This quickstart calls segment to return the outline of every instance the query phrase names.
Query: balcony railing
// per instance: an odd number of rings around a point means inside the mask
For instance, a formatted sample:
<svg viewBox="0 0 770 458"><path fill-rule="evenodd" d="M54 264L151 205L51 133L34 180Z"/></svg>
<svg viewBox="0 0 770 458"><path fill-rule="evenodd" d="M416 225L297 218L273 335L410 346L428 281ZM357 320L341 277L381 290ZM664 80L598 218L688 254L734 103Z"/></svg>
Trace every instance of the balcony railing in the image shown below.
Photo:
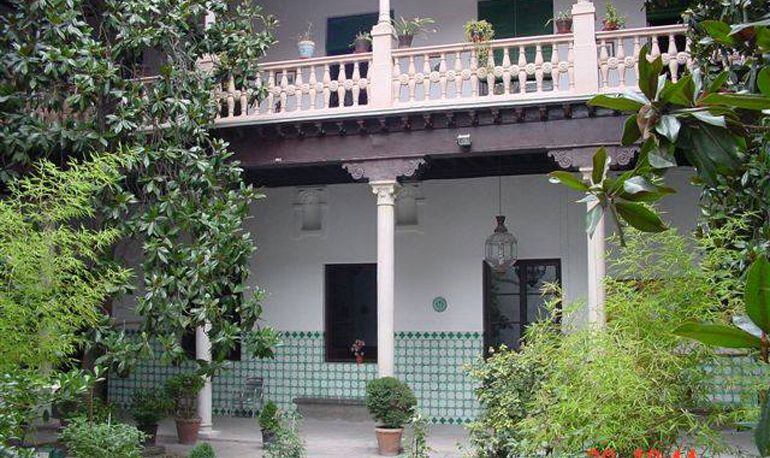
<svg viewBox="0 0 770 458"><path fill-rule="evenodd" d="M684 25L676 25L598 32L590 31L590 36L581 36L577 33L494 40L483 46L463 43L390 50L382 58L391 73L384 78L373 78L371 74L375 68L376 46L373 53L357 54L267 63L260 67L256 80L266 85L267 97L249 104L249 93L232 82L220 91L221 111L217 123L221 125L260 123L284 120L316 120L355 115L387 113L446 107L524 103L536 101L583 99L599 93L637 90L638 53L644 44L651 44L648 60L661 56L674 82L692 63ZM387 97L371 97L375 91Z"/></svg>

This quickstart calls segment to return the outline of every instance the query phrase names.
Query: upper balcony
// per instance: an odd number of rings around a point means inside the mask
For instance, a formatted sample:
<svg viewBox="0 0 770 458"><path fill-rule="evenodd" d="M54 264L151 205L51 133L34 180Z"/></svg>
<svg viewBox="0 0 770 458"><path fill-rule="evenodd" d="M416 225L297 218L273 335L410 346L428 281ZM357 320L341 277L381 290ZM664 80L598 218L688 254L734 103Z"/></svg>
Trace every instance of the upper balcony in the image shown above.
<svg viewBox="0 0 770 458"><path fill-rule="evenodd" d="M462 29L453 35L444 33L442 37L455 38L457 42L397 49L388 25L383 29L382 22L374 27L372 52L264 62L254 79L267 86L267 98L249 105L249 93L231 82L218 93L223 107L217 124L221 126L338 119L449 109L504 106L523 104L582 101L596 94L637 89L638 53L644 44L651 44L648 60L661 56L674 80L692 65L684 25L644 26L603 32L591 2L580 2L572 6L574 32L498 39L480 45L461 41ZM643 1L628 6L630 25L643 23L644 12L638 13ZM393 14L387 0L380 0L380 19ZM301 8L295 8L289 23L303 21ZM289 52L284 40L276 53L286 56ZM444 8L445 3L436 1L435 8ZM461 23L469 18L456 18L454 22ZM501 2L516 0L483 0Z"/></svg>

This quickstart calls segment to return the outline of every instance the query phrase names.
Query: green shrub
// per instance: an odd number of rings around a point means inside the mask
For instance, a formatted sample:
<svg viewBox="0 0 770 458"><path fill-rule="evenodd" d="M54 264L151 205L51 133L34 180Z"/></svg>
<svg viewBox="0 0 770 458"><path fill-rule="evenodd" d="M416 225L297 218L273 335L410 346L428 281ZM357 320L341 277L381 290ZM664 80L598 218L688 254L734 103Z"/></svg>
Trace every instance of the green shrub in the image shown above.
<svg viewBox="0 0 770 458"><path fill-rule="evenodd" d="M273 401L269 401L261 408L258 418L258 422L262 430L274 432L279 429L279 418L277 405Z"/></svg>
<svg viewBox="0 0 770 458"><path fill-rule="evenodd" d="M132 408L131 413L133 418L137 425L155 425L168 414L172 407L172 404L169 399L162 391L158 390L141 389L134 392L132 399Z"/></svg>
<svg viewBox="0 0 770 458"><path fill-rule="evenodd" d="M299 430L301 422L301 418L299 414L295 412L293 413L278 413L276 417L276 425L274 430L275 438L273 442L266 445L266 458L302 458L306 457L304 443L300 435Z"/></svg>
<svg viewBox="0 0 770 458"><path fill-rule="evenodd" d="M183 373L170 377L165 384L165 392L173 404L173 408L176 418L185 419L197 418L196 402L197 404L197 395L203 388L205 383L203 378L197 374L187 374Z"/></svg>
<svg viewBox="0 0 770 458"><path fill-rule="evenodd" d="M141 458L142 442L146 435L133 426L119 423L91 423L82 419L76 419L65 428L61 435L62 442L67 446L70 456L77 458Z"/></svg>
<svg viewBox="0 0 770 458"><path fill-rule="evenodd" d="M410 420L417 402L415 396L409 386L393 377L382 377L369 382L366 387L366 405L369 411L382 426L386 428L400 428Z"/></svg>
<svg viewBox="0 0 770 458"><path fill-rule="evenodd" d="M190 452L187 458L216 458L216 455L214 451L212 446L208 443L203 442L196 445Z"/></svg>
<svg viewBox="0 0 770 458"><path fill-rule="evenodd" d="M477 378L483 381L478 393L483 410L471 437L481 456L532 456L547 452L557 455L584 454L588 448L613 448L622 456L630 456L635 448L668 450L685 440L703 447L711 453L719 447L718 437L710 428L707 420L694 414L694 409L704 407L708 388L704 366L711 363L714 355L709 350L690 345L673 334L673 324L695 319L710 319L722 314L715 303L708 273L701 270L696 262L697 251L693 241L669 231L656 235L629 234L627 246L610 258L610 278L606 280L606 326L600 329L581 326L582 320L576 309L564 312L560 325L556 320L539 321L528 326L520 353L502 352L473 369Z"/></svg>

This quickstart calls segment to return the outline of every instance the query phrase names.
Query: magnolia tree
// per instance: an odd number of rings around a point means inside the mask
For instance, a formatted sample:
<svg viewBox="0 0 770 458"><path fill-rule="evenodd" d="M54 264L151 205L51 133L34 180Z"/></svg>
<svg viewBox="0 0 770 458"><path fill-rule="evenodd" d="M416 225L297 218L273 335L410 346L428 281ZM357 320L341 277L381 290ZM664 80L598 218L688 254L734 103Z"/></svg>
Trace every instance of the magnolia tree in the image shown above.
<svg viewBox="0 0 770 458"><path fill-rule="evenodd" d="M200 0L41 0L33 2L12 0L9 13L0 18L0 45L3 51L0 73L0 144L3 169L0 180L27 173L41 157L57 163L93 152L125 150L135 158L120 185L103 194L96 205L99 224L114 226L143 247L141 277L144 288L135 310L143 317L138 342L107 326L95 329L92 338L105 353L99 361L121 372L153 348L148 342L157 339L163 359L178 361L186 357L181 345L182 335L205 325L212 344L213 364L201 366L204 372L213 373L237 344L254 357L269 357L278 338L275 330L260 325L260 291L245 287L254 246L250 235L242 229L251 202L261 196L242 180L242 172L225 144L210 132L220 106L214 92L231 77L250 89L250 98L260 98L264 89L255 83L256 62L274 41L272 30L276 22L250 1ZM151 78L143 77L150 61L157 71ZM213 14L218 20L205 26L206 14Z"/></svg>

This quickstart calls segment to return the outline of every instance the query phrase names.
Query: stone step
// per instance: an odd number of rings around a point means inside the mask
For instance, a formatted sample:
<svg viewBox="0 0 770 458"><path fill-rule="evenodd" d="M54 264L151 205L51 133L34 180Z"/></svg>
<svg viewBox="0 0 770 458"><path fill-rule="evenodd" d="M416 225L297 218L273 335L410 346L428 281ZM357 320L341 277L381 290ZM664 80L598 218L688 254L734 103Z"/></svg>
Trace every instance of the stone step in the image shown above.
<svg viewBox="0 0 770 458"><path fill-rule="evenodd" d="M293 401L297 407L297 411L305 418L323 420L338 420L359 422L373 420L365 406L363 398L339 397L298 397Z"/></svg>

